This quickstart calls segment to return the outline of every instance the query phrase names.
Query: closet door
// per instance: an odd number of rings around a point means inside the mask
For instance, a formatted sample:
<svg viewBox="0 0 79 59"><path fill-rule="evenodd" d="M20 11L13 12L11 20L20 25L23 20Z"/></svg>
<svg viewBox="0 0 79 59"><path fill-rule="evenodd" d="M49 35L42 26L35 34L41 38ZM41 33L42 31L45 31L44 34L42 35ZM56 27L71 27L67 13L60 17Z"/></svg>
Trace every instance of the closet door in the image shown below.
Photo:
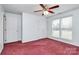
<svg viewBox="0 0 79 59"><path fill-rule="evenodd" d="M6 13L6 30L5 28L6 33L5 31L6 36L5 43L9 43L12 42L17 41L17 15L16 14Z"/></svg>
<svg viewBox="0 0 79 59"><path fill-rule="evenodd" d="M0 54L3 48L3 21L1 13L0 16Z"/></svg>
<svg viewBox="0 0 79 59"><path fill-rule="evenodd" d="M1 7L1 4L0 6L0 54L2 52L3 48L3 15L4 13Z"/></svg>

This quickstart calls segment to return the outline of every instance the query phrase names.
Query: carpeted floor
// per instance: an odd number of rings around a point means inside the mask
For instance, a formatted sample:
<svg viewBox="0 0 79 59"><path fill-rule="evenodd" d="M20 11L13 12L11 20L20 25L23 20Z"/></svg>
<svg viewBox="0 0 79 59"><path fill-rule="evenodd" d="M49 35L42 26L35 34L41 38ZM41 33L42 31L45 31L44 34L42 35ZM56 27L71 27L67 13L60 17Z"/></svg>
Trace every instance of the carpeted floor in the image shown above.
<svg viewBox="0 0 79 59"><path fill-rule="evenodd" d="M2 54L3 55L78 55L79 53L79 47L78 47L71 45L67 44L57 41L56 41L52 39L44 38L46 39L42 39L38 40L25 43L17 42L5 44L4 47Z"/></svg>

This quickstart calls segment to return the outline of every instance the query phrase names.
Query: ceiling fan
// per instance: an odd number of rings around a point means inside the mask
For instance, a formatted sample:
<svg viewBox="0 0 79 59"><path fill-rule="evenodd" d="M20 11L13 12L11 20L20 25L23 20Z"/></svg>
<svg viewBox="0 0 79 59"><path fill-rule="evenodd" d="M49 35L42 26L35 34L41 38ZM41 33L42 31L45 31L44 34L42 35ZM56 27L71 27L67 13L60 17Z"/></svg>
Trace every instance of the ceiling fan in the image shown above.
<svg viewBox="0 0 79 59"><path fill-rule="evenodd" d="M55 13L51 10L59 7L59 5L56 5L48 8L48 6L43 4L40 4L40 5L42 8L42 10L33 11L36 12L42 12L42 16L45 15L47 15L49 13Z"/></svg>

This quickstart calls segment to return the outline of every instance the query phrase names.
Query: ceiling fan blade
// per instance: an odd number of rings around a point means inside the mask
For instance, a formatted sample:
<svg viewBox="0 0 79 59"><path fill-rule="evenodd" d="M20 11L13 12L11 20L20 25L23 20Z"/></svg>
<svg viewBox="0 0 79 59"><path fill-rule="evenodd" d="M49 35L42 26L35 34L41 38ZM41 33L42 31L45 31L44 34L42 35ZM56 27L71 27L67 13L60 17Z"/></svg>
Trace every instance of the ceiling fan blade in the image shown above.
<svg viewBox="0 0 79 59"><path fill-rule="evenodd" d="M58 8L60 6L58 5L48 8L51 9Z"/></svg>
<svg viewBox="0 0 79 59"><path fill-rule="evenodd" d="M42 4L39 5L44 9L46 9L44 5Z"/></svg>
<svg viewBox="0 0 79 59"><path fill-rule="evenodd" d="M43 10L36 10L38 11L33 11L35 12L39 12Z"/></svg>
<svg viewBox="0 0 79 59"><path fill-rule="evenodd" d="M52 11L47 11L50 13L55 13Z"/></svg>

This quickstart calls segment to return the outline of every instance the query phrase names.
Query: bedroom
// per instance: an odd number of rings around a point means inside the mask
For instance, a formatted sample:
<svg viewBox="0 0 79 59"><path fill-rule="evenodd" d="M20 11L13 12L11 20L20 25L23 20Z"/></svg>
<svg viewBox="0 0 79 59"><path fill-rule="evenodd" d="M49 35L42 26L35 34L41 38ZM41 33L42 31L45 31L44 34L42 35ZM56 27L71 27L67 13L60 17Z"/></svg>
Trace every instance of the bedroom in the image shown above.
<svg viewBox="0 0 79 59"><path fill-rule="evenodd" d="M60 4L56 5L52 4L1 4L0 7L0 51L1 55L75 55L73 54L78 55L79 53L79 27L78 29L79 21L79 4ZM54 9L48 10L53 6L60 6ZM38 10L43 10L39 12L34 12ZM52 11L51 13L48 11Z"/></svg>

